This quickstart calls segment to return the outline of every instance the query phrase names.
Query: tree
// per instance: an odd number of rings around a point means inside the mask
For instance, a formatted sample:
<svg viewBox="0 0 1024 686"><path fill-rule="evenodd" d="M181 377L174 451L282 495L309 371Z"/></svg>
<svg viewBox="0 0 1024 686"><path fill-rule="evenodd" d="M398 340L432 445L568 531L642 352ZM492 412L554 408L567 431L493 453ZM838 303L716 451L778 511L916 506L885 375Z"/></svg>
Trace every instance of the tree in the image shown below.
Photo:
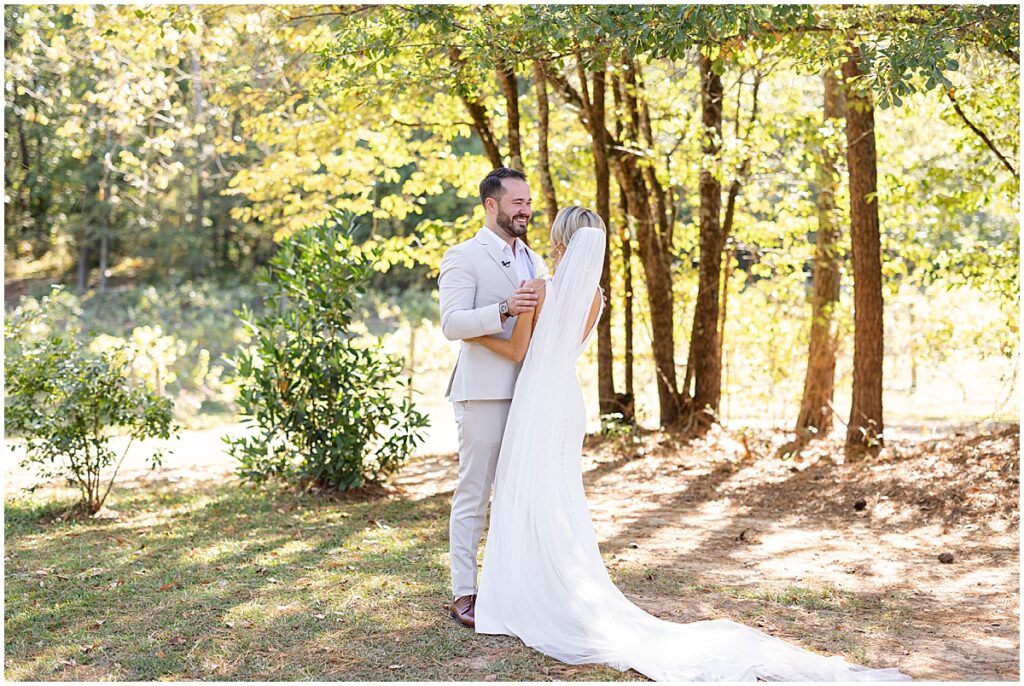
<svg viewBox="0 0 1024 686"><path fill-rule="evenodd" d="M813 290L807 367L800 409L795 428L799 444L808 438L826 436L832 425L833 403L837 343L833 319L833 311L840 298L840 274L836 252L840 228L836 211L835 197L837 182L835 139L830 133L839 129L839 119L843 117L843 99L839 82L832 70L825 70L822 77L824 88L823 121L817 178L817 229L813 273Z"/></svg>
<svg viewBox="0 0 1024 686"><path fill-rule="evenodd" d="M850 218L854 283L855 323L853 398L846 440L848 455L877 455L883 441L882 392L882 366L884 350L882 279L877 191L877 162L875 149L874 108L870 91L863 90L859 48L851 45L849 59L843 64L843 77L846 90L846 131L850 194Z"/></svg>

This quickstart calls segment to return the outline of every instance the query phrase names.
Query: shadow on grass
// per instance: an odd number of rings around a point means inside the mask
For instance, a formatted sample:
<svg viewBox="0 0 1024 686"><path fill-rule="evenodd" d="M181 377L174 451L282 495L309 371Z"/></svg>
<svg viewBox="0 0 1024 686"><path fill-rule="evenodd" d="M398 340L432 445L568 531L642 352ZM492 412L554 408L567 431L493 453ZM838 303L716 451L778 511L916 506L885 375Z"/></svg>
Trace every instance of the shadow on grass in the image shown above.
<svg viewBox="0 0 1024 686"><path fill-rule="evenodd" d="M571 667L551 660L508 637L475 635L450 620L442 607L448 595L447 534L450 492L360 494L330 498L273 487L251 488L231 480L185 484L159 480L114 492L110 506L124 515L117 521L49 521L65 504L18 498L6 502L6 677L11 680L96 679L359 680L634 680L641 676L594 666ZM728 561L733 553L722 550L738 520L726 516L692 549L656 566L622 560L613 565L612 578L641 608L674 622L729 617L819 651L863 662L864 641L853 632L871 632L873 643L897 644L908 623L905 599L887 600L881 594L816 587L712 586L685 572L687 560L708 557ZM777 483L729 484L730 470L716 470L688 479L678 493L660 496L655 508L630 518L601 549L608 555L700 513L699 508L724 496L743 502L748 516L771 517L780 503L794 503L785 516L808 531L850 526L847 512L826 508L825 494L851 499L876 488L822 461ZM629 460L617 459L586 473L587 487L612 475ZM450 476L453 463L441 455L422 469L434 479ZM901 531L902 525L885 524L886 531Z"/></svg>
<svg viewBox="0 0 1024 686"><path fill-rule="evenodd" d="M230 482L192 485L186 491L161 482L112 496L111 507L122 513L122 520L42 523L50 509L20 499L6 502L6 678L10 680L174 679L277 680L311 679L364 680L481 680L492 674L503 680L599 680L635 678L604 667L565 667L508 637L479 636L452 621L442 607L448 595L447 530L449 493L413 501L388 496L326 499L271 487L257 489Z"/></svg>

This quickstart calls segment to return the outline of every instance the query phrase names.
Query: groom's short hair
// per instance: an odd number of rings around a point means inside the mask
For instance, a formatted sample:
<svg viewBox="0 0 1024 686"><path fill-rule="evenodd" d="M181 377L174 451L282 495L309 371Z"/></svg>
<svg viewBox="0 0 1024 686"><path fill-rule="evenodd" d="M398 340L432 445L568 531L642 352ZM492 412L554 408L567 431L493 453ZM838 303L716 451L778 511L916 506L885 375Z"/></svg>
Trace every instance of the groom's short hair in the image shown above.
<svg viewBox="0 0 1024 686"><path fill-rule="evenodd" d="M506 167L500 167L492 171L484 178L479 187L481 203L483 204L487 198L499 199L503 191L502 180L506 178L515 178L526 181L526 175L521 171Z"/></svg>

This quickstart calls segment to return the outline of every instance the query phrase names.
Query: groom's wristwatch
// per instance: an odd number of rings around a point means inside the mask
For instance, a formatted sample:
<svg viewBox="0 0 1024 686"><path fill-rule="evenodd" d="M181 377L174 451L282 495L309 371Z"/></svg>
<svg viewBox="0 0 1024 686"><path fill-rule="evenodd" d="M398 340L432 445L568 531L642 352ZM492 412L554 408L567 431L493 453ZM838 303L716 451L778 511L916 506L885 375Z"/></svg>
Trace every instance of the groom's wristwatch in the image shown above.
<svg viewBox="0 0 1024 686"><path fill-rule="evenodd" d="M501 317L502 322L506 321L511 315L509 310L508 301L506 300L499 303L499 313Z"/></svg>

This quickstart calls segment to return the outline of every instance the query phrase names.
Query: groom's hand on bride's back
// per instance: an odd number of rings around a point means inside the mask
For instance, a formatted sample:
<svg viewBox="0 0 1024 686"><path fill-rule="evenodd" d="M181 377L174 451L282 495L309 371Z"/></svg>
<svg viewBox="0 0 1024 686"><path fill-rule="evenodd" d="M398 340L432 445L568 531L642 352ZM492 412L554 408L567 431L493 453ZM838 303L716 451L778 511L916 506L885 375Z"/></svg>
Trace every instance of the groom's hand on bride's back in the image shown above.
<svg viewBox="0 0 1024 686"><path fill-rule="evenodd" d="M535 309L539 301L540 293L544 288L543 281L539 280L533 280L534 285L528 285L525 280L520 282L520 287L514 291L508 299L509 311L510 315L515 316L527 311ZM540 281L539 285L536 281Z"/></svg>

